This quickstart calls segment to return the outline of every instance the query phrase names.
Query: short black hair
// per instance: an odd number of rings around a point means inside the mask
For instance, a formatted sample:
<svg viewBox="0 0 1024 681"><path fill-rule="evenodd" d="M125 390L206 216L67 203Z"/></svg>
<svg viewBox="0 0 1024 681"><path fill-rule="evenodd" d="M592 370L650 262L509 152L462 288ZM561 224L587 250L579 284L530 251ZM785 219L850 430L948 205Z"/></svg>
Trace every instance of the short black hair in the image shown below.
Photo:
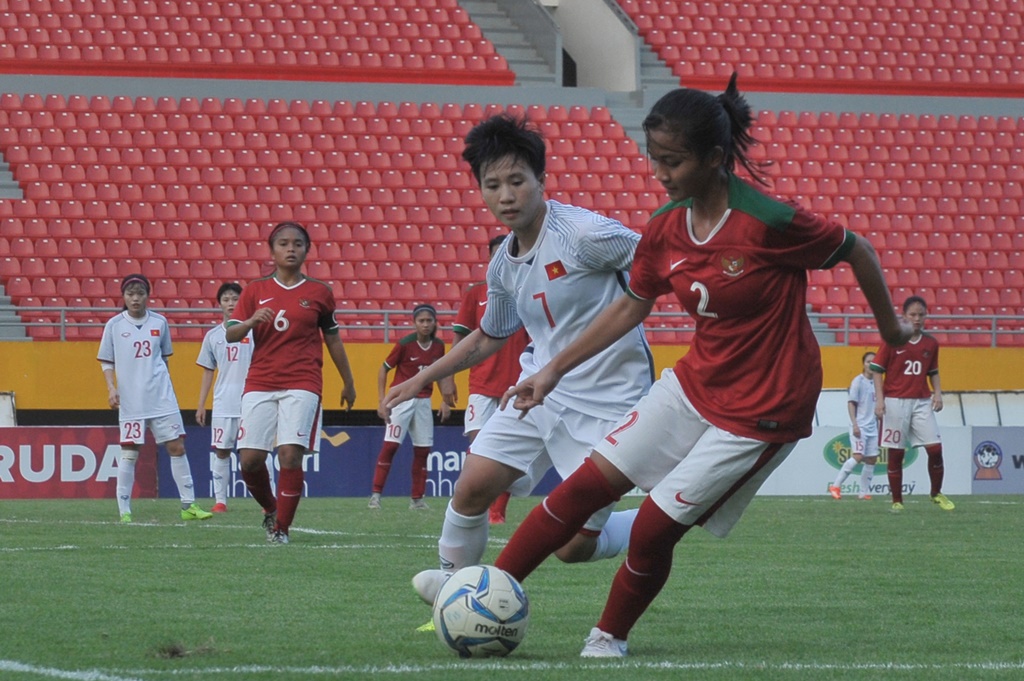
<svg viewBox="0 0 1024 681"><path fill-rule="evenodd" d="M912 304L918 303L922 305L927 312L928 306L926 302L922 296L914 295L909 297L904 301L902 309L905 313Z"/></svg>
<svg viewBox="0 0 1024 681"><path fill-rule="evenodd" d="M480 182L482 170L490 163L509 157L526 162L538 179L544 174L546 161L546 149L543 137L526 117L517 117L506 114L499 114L480 123L470 130L465 139L465 147L462 156L470 165L477 182Z"/></svg>
<svg viewBox="0 0 1024 681"><path fill-rule="evenodd" d="M242 287L238 283L232 282L226 282L221 285L217 291L215 300L217 304L219 304L222 296L227 292L232 291L240 296L242 292Z"/></svg>

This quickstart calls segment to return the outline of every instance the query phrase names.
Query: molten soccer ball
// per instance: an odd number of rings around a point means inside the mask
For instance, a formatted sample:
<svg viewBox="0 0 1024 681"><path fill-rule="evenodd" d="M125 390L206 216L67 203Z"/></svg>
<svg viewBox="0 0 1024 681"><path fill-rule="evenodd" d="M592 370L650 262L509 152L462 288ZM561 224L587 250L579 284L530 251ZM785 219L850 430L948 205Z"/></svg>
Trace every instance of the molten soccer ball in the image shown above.
<svg viewBox="0 0 1024 681"><path fill-rule="evenodd" d="M434 602L433 621L439 639L462 658L477 657L505 656L517 647L525 637L529 616L528 599L520 584L504 571L493 566L479 565L461 569L452 574L441 587Z"/></svg>

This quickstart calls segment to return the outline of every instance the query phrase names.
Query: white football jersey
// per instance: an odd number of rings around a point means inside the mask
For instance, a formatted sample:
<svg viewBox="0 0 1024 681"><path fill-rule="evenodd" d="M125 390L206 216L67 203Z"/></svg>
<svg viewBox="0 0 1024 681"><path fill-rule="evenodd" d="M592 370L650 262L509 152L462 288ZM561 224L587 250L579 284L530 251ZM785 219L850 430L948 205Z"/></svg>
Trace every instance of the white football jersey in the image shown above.
<svg viewBox="0 0 1024 681"><path fill-rule="evenodd" d="M617 221L577 207L549 200L544 224L532 251L513 256L510 250L518 240L507 238L487 269L488 304L479 328L488 335L504 339L524 325L532 341L521 358L524 375L533 375L587 328L602 310L624 293L639 236ZM653 379L653 360L642 326L637 326L613 345L565 375L547 399L588 415L613 420L623 415L649 388Z"/></svg>
<svg viewBox="0 0 1024 681"><path fill-rule="evenodd" d="M239 418L241 414L241 398L254 347L251 329L243 340L236 343L228 343L225 338L226 328L221 322L207 332L204 337L196 363L203 368L218 371L213 390L213 404L212 417Z"/></svg>
<svg viewBox="0 0 1024 681"><path fill-rule="evenodd" d="M875 387L873 381L864 377L863 374L859 374L852 380L848 394L848 401L857 403L856 416L857 423L862 433L877 433L877 419L875 415L876 398L875 393Z"/></svg>
<svg viewBox="0 0 1024 681"><path fill-rule="evenodd" d="M143 319L133 319L125 310L108 321L104 327L97 358L100 362L113 363L120 400L119 417L121 421L153 418L178 413L179 407L169 374L166 358L173 353L168 323L165 317L149 310Z"/></svg>

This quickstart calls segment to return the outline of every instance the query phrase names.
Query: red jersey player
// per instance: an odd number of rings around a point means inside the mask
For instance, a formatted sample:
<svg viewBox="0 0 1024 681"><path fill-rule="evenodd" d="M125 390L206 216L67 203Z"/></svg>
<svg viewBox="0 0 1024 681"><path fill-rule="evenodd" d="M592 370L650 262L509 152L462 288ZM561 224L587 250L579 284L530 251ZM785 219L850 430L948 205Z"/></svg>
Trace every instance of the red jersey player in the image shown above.
<svg viewBox="0 0 1024 681"><path fill-rule="evenodd" d="M893 501L892 512L904 511L902 492L904 454L907 447L923 446L927 454L931 500L943 510L951 511L956 507L941 491L944 474L942 447L935 415L943 406L938 364L939 348L937 340L922 331L928 310L924 299L918 296L910 296L903 304L903 315L913 328L913 336L907 344L894 348L884 343L871 364L876 394L876 415L882 420L881 447L887 448L887 471Z"/></svg>
<svg viewBox="0 0 1024 681"><path fill-rule="evenodd" d="M844 260L850 264L887 342L905 343L911 333L895 315L879 263L869 243L835 223L768 196L734 173L737 162L760 180L760 169L747 158L753 113L736 88L734 74L724 94L715 96L693 89L679 89L662 96L643 122L654 177L664 186L671 201L655 213L638 245L626 294L605 309L591 325L538 372L505 394L524 412L540 404L565 373L604 348L647 317L658 297L672 292L696 321L696 336L690 351L662 377L596 446L590 457L529 514L494 564L521 580L576 532L589 514L637 486L649 492L632 527L626 561L616 574L602 617L588 635L582 657L625 657L628 633L668 580L675 544L696 524L721 537L727 535L766 478L810 430L822 379L821 356L806 314L806 269L828 268Z"/></svg>
<svg viewBox="0 0 1024 681"><path fill-rule="evenodd" d="M311 244L306 229L294 222L284 222L275 226L268 239L276 269L273 275L252 282L245 288L227 325L226 342L238 342L252 330L254 349L243 392L238 446L241 470L247 489L264 510L263 524L269 542L287 544L289 530L304 487L303 459L307 451L317 448L321 415L323 351L324 343L344 383L340 404L350 409L355 399L354 380L334 316L336 302L328 285L302 275L301 268ZM277 499L272 492L266 459L276 441L280 468Z"/></svg>
<svg viewBox="0 0 1024 681"><path fill-rule="evenodd" d="M464 431L471 445L483 425L496 410L501 397L507 388L518 381L521 371L520 356L530 341L525 329L520 329L508 339L506 343L498 352L470 368L469 379L469 394L466 407ZM487 282L480 282L469 286L463 296L453 328L455 339L452 344L453 348L479 326L487 305ZM492 524L504 524L507 504L512 491L505 491L493 502L489 511L489 519ZM512 489L518 494L528 494L536 482L530 474L515 482ZM489 241L489 253L492 258L494 251L506 240L506 235L500 235Z"/></svg>
<svg viewBox="0 0 1024 681"><path fill-rule="evenodd" d="M414 453L411 472L412 484L409 509L424 510L427 506L423 499L426 487L427 461L433 442L433 419L431 405L432 385L428 384L411 400L392 412L390 420L386 425L384 442L376 463L369 508L379 509L381 496L395 455L407 433L411 436ZM391 387L402 384L441 358L445 352L444 343L436 338L437 324L435 309L429 304L420 304L413 309L413 317L416 331L401 339L393 348L381 367L378 377L378 392L380 402L384 398L387 373L394 368L396 374ZM444 396L440 409L442 423L450 417L450 404L455 401L452 381L443 384L439 380L438 384ZM379 405L378 414L387 421L387 415Z"/></svg>

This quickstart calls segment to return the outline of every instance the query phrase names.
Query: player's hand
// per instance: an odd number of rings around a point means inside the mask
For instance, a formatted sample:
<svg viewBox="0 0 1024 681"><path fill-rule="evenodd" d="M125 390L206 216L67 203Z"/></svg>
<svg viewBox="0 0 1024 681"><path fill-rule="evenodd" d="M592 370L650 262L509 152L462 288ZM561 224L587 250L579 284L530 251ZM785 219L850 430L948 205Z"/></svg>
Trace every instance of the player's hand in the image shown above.
<svg viewBox="0 0 1024 681"><path fill-rule="evenodd" d="M937 394L933 394L931 401L932 408L934 412L940 412L943 408L943 403L942 396Z"/></svg>
<svg viewBox="0 0 1024 681"><path fill-rule="evenodd" d="M441 405L438 412L439 414L440 420L442 423L447 422L451 415L451 410L449 406L446 402L442 401Z"/></svg>
<svg viewBox="0 0 1024 681"><path fill-rule="evenodd" d="M266 308L261 308L255 311L248 321L252 327L256 326L263 323L272 321L275 314L274 309L265 307Z"/></svg>
<svg viewBox="0 0 1024 681"><path fill-rule="evenodd" d="M201 426L206 426L206 411L205 407L200 407L196 412L195 416L197 424Z"/></svg>
<svg viewBox="0 0 1024 681"><path fill-rule="evenodd" d="M518 385L512 386L503 394L499 407L503 411L510 401L512 401L512 407L520 411L519 419L523 419L531 409L544 403L544 397L552 391L560 378L546 368L522 381Z"/></svg>
<svg viewBox="0 0 1024 681"><path fill-rule="evenodd" d="M852 428L852 433L854 437L854 438L859 439L861 438L861 434L860 429L858 425L854 424Z"/></svg>
<svg viewBox="0 0 1024 681"><path fill-rule="evenodd" d="M880 334L885 342L891 346L901 346L906 344L913 336L914 331L912 325L905 320L900 319L895 327L886 329L879 329Z"/></svg>
<svg viewBox="0 0 1024 681"><path fill-rule="evenodd" d="M876 404L874 412L877 420L882 421L885 411L884 400L878 400Z"/></svg>
<svg viewBox="0 0 1024 681"><path fill-rule="evenodd" d="M439 381L438 384L442 397L442 401L450 407L455 408L458 403L458 398L457 387L453 378L449 376Z"/></svg>
<svg viewBox="0 0 1024 681"><path fill-rule="evenodd" d="M341 391L340 404L346 411L350 411L353 408L356 397L356 393L354 385L346 384Z"/></svg>
<svg viewBox="0 0 1024 681"><path fill-rule="evenodd" d="M120 404L119 393L117 389L113 388L108 391L108 403L111 409L118 409Z"/></svg>
<svg viewBox="0 0 1024 681"><path fill-rule="evenodd" d="M416 396L423 387L413 378L406 381L396 386L392 386L385 395L378 408L378 413L385 422L390 424L390 415L393 409L398 405Z"/></svg>

